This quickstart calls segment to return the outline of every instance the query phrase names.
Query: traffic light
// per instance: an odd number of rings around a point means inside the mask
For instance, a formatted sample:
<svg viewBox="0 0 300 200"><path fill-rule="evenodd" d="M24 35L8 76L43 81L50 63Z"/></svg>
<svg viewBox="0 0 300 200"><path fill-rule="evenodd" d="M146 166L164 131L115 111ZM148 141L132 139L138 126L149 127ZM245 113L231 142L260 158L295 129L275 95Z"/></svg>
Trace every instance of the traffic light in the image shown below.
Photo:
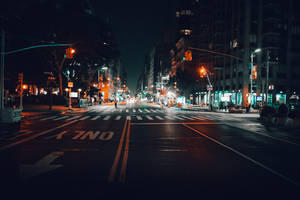
<svg viewBox="0 0 300 200"><path fill-rule="evenodd" d="M206 74L206 70L204 66L201 66L199 71L200 73L200 77L203 78Z"/></svg>
<svg viewBox="0 0 300 200"><path fill-rule="evenodd" d="M184 52L184 55L183 60L186 61L192 61L192 54L191 50L188 50Z"/></svg>
<svg viewBox="0 0 300 200"><path fill-rule="evenodd" d="M21 84L23 81L23 73L19 73L18 76L18 80Z"/></svg>
<svg viewBox="0 0 300 200"><path fill-rule="evenodd" d="M67 48L66 51L65 57L68 59L72 59L73 58L75 53L76 53L76 50L73 48Z"/></svg>
<svg viewBox="0 0 300 200"><path fill-rule="evenodd" d="M257 79L257 65L254 65L252 71L252 79L255 80Z"/></svg>

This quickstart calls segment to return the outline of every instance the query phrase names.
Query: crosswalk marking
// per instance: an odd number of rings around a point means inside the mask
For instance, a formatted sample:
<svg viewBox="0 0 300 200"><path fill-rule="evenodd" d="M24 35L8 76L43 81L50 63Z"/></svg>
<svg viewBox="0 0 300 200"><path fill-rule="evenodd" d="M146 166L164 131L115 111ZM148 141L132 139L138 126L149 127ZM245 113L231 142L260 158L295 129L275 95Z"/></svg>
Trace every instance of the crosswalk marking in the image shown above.
<svg viewBox="0 0 300 200"><path fill-rule="evenodd" d="M137 110L142 113L143 111L140 109Z"/></svg>
<svg viewBox="0 0 300 200"><path fill-rule="evenodd" d="M152 109L151 110L152 112L156 113L158 112Z"/></svg>
<svg viewBox="0 0 300 200"><path fill-rule="evenodd" d="M70 121L78 118L82 116L74 116L65 120Z"/></svg>
<svg viewBox="0 0 300 200"><path fill-rule="evenodd" d="M80 120L84 120L90 118L90 116L86 116L79 119Z"/></svg>
<svg viewBox="0 0 300 200"><path fill-rule="evenodd" d="M142 117L141 116L137 116L136 117L138 120L142 120Z"/></svg>
<svg viewBox="0 0 300 200"><path fill-rule="evenodd" d="M148 113L149 113L151 112L147 109L144 110Z"/></svg>
<svg viewBox="0 0 300 200"><path fill-rule="evenodd" d="M136 111L134 108L133 110L134 114Z"/></svg>
<svg viewBox="0 0 300 200"><path fill-rule="evenodd" d="M101 117L99 116L97 116L95 117L90 120L95 120Z"/></svg>
<svg viewBox="0 0 300 200"><path fill-rule="evenodd" d="M166 120L167 119L173 120L174 118L169 116L165 116Z"/></svg>
<svg viewBox="0 0 300 200"><path fill-rule="evenodd" d="M163 120L163 118L159 116L155 116L157 119L162 120Z"/></svg>
<svg viewBox="0 0 300 200"><path fill-rule="evenodd" d="M193 120L193 118L182 115L179 117L187 118L185 119Z"/></svg>
<svg viewBox="0 0 300 200"><path fill-rule="evenodd" d="M127 114L129 111L127 108L126 110Z"/></svg>
<svg viewBox="0 0 300 200"><path fill-rule="evenodd" d="M148 115L145 116L145 117L150 120L153 120L153 118Z"/></svg>
<svg viewBox="0 0 300 200"><path fill-rule="evenodd" d="M121 109L119 109L120 114L123 110Z"/></svg>
<svg viewBox="0 0 300 200"><path fill-rule="evenodd" d="M203 117L195 116L197 117L192 117L199 120L204 120L204 118Z"/></svg>
<svg viewBox="0 0 300 200"><path fill-rule="evenodd" d="M102 120L109 120L111 117L112 116L107 116Z"/></svg>
<svg viewBox="0 0 300 200"><path fill-rule="evenodd" d="M127 120L131 120L131 116L127 116L126 118Z"/></svg>
<svg viewBox="0 0 300 200"><path fill-rule="evenodd" d="M185 120L183 118L176 116L173 117L180 120Z"/></svg>
<svg viewBox="0 0 300 200"><path fill-rule="evenodd" d="M57 117L59 116L52 116L50 117L45 118L41 119L40 120L42 121L52 119Z"/></svg>
<svg viewBox="0 0 300 200"><path fill-rule="evenodd" d="M64 116L62 117L58 117L60 118L52 119L55 121L67 118L70 116Z"/></svg>
<svg viewBox="0 0 300 200"><path fill-rule="evenodd" d="M115 120L120 120L121 118L120 114L119 116L116 117Z"/></svg>

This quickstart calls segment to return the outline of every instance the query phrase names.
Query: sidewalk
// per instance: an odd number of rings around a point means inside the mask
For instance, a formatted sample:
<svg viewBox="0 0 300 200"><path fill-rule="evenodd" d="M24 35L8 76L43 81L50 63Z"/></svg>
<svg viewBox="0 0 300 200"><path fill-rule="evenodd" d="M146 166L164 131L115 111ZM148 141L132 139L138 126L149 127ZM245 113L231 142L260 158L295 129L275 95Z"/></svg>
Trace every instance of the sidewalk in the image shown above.
<svg viewBox="0 0 300 200"><path fill-rule="evenodd" d="M72 108L72 110L68 110L68 107L67 107L63 105L53 105L51 110L49 110L49 105L25 105L23 106L22 117L29 116L44 114L49 113L61 113L79 110L81 108Z"/></svg>

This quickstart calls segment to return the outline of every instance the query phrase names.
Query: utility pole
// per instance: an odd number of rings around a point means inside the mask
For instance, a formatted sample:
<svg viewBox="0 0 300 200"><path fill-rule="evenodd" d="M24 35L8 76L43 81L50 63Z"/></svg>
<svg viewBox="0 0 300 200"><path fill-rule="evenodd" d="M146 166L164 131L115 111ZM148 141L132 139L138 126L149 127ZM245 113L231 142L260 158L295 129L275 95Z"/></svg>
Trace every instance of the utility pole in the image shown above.
<svg viewBox="0 0 300 200"><path fill-rule="evenodd" d="M1 74L0 78L1 78L0 82L1 86L0 91L1 94L0 99L1 100L0 105L0 110L3 110L4 108L4 66L5 50L5 32L3 29L1 32L1 39L2 37L1 44Z"/></svg>
<svg viewBox="0 0 300 200"><path fill-rule="evenodd" d="M268 105L268 98L269 84L269 66L270 52L268 48L267 50L267 62L266 77L266 105Z"/></svg>

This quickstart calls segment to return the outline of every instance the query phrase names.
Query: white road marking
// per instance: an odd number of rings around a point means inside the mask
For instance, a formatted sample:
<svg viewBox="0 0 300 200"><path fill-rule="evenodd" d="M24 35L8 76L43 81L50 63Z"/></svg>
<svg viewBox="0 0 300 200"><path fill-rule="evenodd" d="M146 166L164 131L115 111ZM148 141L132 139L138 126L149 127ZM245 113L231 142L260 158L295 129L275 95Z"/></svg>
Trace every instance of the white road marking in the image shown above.
<svg viewBox="0 0 300 200"><path fill-rule="evenodd" d="M142 117L141 116L137 116L136 117L138 120L142 120Z"/></svg>
<svg viewBox="0 0 300 200"><path fill-rule="evenodd" d="M47 139L51 139L55 137L56 137L57 140L61 140L63 135L67 133L67 131L62 131L61 133L53 135L50 136L45 138L45 139L49 140Z"/></svg>
<svg viewBox="0 0 300 200"><path fill-rule="evenodd" d="M180 120L185 120L183 118L176 116L173 117Z"/></svg>
<svg viewBox="0 0 300 200"><path fill-rule="evenodd" d="M129 111L127 108L126 110L127 114Z"/></svg>
<svg viewBox="0 0 300 200"><path fill-rule="evenodd" d="M88 136L90 140L93 140L97 138L97 137L100 133L100 131L94 131L96 132L92 131L87 131L84 135L80 137L80 140L83 140L87 138Z"/></svg>
<svg viewBox="0 0 300 200"><path fill-rule="evenodd" d="M22 133L15 136L11 138L8 139L11 140L15 139L19 137L25 136L30 134L34 132L29 130L28 130L24 130L19 132L23 132Z"/></svg>
<svg viewBox="0 0 300 200"><path fill-rule="evenodd" d="M151 110L152 112L156 113L158 112L152 109Z"/></svg>
<svg viewBox="0 0 300 200"><path fill-rule="evenodd" d="M108 141L108 140L112 139L112 138L114 134L114 132L110 131L105 131L107 132L103 132L99 137L100 140Z"/></svg>
<svg viewBox="0 0 300 200"><path fill-rule="evenodd" d="M68 121L76 119L82 116L75 116L73 117L72 117L68 119L65 119Z"/></svg>
<svg viewBox="0 0 300 200"><path fill-rule="evenodd" d="M134 108L133 110L134 114L136 111Z"/></svg>
<svg viewBox="0 0 300 200"><path fill-rule="evenodd" d="M120 114L123 110L121 109L119 109Z"/></svg>
<svg viewBox="0 0 300 200"><path fill-rule="evenodd" d="M86 116L79 119L80 120L84 120L90 118L90 116Z"/></svg>
<svg viewBox="0 0 300 200"><path fill-rule="evenodd" d="M174 118L166 115L165 118L170 120L174 120Z"/></svg>
<svg viewBox="0 0 300 200"><path fill-rule="evenodd" d="M85 132L86 131L76 131L74 132L78 134L71 139L74 140L75 140L81 137Z"/></svg>
<svg viewBox="0 0 300 200"><path fill-rule="evenodd" d="M126 118L127 120L131 120L131 116L127 116Z"/></svg>
<svg viewBox="0 0 300 200"><path fill-rule="evenodd" d="M148 115L145 116L145 117L150 120L153 120L153 118Z"/></svg>
<svg viewBox="0 0 300 200"><path fill-rule="evenodd" d="M189 129L194 131L195 132L208 139L217 144L218 144L223 147L244 158L249 161L259 166L267 171L268 171L273 174L278 176L288 182L299 187L300 185L299 183L288 177L282 174L281 173L274 170L260 162L253 159L233 148L203 133L185 124L182 124Z"/></svg>
<svg viewBox="0 0 300 200"><path fill-rule="evenodd" d="M115 120L120 120L122 116L121 117L120 115L116 117Z"/></svg>
<svg viewBox="0 0 300 200"><path fill-rule="evenodd" d="M99 116L97 116L91 119L92 120L96 120L101 117Z"/></svg>
<svg viewBox="0 0 300 200"><path fill-rule="evenodd" d="M70 116L65 116L61 117L58 118L52 120L56 121L61 120L69 117Z"/></svg>
<svg viewBox="0 0 300 200"><path fill-rule="evenodd" d="M61 167L64 165L54 164L50 164L56 159L64 154L63 152L51 152L51 153L47 155L32 165L25 165L21 164L20 169L20 175L23 179L27 179L56 169Z"/></svg>
<svg viewBox="0 0 300 200"><path fill-rule="evenodd" d="M147 109L144 110L149 113L151 112Z"/></svg>
<svg viewBox="0 0 300 200"><path fill-rule="evenodd" d="M42 121L48 120L51 119L58 117L59 116L53 116L49 117L40 119Z"/></svg>
<svg viewBox="0 0 300 200"><path fill-rule="evenodd" d="M159 116L155 116L156 118L160 120L165 120L163 118Z"/></svg>
<svg viewBox="0 0 300 200"><path fill-rule="evenodd" d="M112 116L107 116L102 120L109 120L111 117Z"/></svg>
<svg viewBox="0 0 300 200"><path fill-rule="evenodd" d="M202 120L206 120L204 118L200 117L192 117L195 119Z"/></svg>
<svg viewBox="0 0 300 200"><path fill-rule="evenodd" d="M181 117L191 120L195 120L193 118L182 115L179 117Z"/></svg>
<svg viewBox="0 0 300 200"><path fill-rule="evenodd" d="M137 110L142 113L143 111L140 109Z"/></svg>
<svg viewBox="0 0 300 200"><path fill-rule="evenodd" d="M13 143L0 147L0 151L10 148L17 145L34 139L38 137L46 134L53 131L64 127L74 123L79 121L77 120L72 121L67 123L64 123L63 125L55 127L39 133L23 139Z"/></svg>

